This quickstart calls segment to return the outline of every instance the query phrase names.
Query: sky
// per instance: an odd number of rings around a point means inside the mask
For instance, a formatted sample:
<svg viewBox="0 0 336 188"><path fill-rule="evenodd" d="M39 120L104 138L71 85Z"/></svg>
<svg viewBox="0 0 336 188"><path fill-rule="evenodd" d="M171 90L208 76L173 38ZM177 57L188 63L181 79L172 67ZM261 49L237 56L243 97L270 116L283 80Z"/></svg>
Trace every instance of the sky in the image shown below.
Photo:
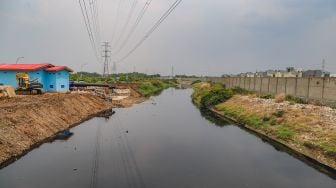
<svg viewBox="0 0 336 188"><path fill-rule="evenodd" d="M124 61L116 63L117 72L131 72L135 71L155 74L170 75L173 66L174 73L178 74L219 76L223 74L233 74L243 72L252 72L271 69L284 69L290 66L306 69L321 69L323 58L326 63L326 70L336 73L336 0L183 0L180 4L150 37L133 53ZM76 71L103 72L103 60L100 56L97 60L89 39L78 0L0 0L0 63L15 63L17 58L23 56L19 63L28 63L47 62L57 65L67 65ZM100 42L111 42L112 52L110 62L118 60L127 54L173 3L176 0L153 0L140 23L123 48L118 50L128 34L146 0L138 0L128 26L126 21L130 11L133 0L97 0L98 6L98 16L100 40L96 40L96 49L102 50ZM121 1L118 14L118 2ZM89 0L85 0L89 8ZM113 67L111 62L110 73Z"/></svg>

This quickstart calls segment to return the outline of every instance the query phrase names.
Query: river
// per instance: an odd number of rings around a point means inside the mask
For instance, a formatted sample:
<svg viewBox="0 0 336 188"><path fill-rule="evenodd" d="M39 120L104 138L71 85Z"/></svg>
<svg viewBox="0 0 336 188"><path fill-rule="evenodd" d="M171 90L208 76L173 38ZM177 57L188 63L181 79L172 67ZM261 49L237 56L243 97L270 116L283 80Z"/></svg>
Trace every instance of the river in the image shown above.
<svg viewBox="0 0 336 188"><path fill-rule="evenodd" d="M40 146L10 165L0 170L0 188L21 188L98 187L121 187L176 188L185 187L196 188L200 187L209 188L215 187L240 188L246 187L251 188L289 188L336 188L336 180L324 174L285 152L278 150L274 146L251 133L233 124L222 121L210 121L202 115L198 109L191 102L191 89L182 90L168 89L161 94L131 108L117 109L115 114L109 119L101 118L94 118L70 130L75 134L67 140L57 140Z"/></svg>

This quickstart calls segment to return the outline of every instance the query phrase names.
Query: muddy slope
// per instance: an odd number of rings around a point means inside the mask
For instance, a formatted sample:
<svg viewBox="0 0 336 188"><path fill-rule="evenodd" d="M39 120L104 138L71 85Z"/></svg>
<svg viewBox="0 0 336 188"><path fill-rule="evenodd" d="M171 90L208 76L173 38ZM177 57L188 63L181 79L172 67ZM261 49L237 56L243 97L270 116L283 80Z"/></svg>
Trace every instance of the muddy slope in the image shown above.
<svg viewBox="0 0 336 188"><path fill-rule="evenodd" d="M111 104L95 96L87 94L48 94L41 96L29 96L7 99L0 99L0 164L14 156L18 156L36 144L52 136L56 133L79 123L98 113L111 108Z"/></svg>

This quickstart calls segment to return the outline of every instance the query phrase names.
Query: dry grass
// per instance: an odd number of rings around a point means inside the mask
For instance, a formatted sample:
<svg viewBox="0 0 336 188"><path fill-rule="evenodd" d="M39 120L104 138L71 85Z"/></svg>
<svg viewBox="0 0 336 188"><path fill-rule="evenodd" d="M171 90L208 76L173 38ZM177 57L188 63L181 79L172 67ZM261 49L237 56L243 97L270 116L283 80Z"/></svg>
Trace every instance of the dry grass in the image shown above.
<svg viewBox="0 0 336 188"><path fill-rule="evenodd" d="M276 103L276 100L255 98L251 96L235 96L227 101L216 106L215 109L224 115L232 117L239 121L248 125L268 135L281 140L286 143L298 149L301 153L302 150L317 159L331 165L335 168L336 166L336 122L331 120L335 117L325 116L320 115L326 113L324 108L311 105L291 105L287 102L281 103Z"/></svg>
<svg viewBox="0 0 336 188"><path fill-rule="evenodd" d="M275 98L275 102L280 103L285 101L286 99L286 95L283 93L276 95Z"/></svg>

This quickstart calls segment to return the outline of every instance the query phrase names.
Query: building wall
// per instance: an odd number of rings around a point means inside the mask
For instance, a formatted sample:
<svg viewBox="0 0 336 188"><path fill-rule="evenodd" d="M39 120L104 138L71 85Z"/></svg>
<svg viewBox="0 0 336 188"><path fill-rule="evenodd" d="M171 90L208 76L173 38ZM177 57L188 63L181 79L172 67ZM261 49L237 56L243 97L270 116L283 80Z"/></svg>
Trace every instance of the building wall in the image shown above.
<svg viewBox="0 0 336 188"><path fill-rule="evenodd" d="M315 101L332 106L336 106L336 78L271 78L267 77L261 78L257 77L253 78L247 77L232 77L218 78L210 77L206 79L209 81L225 84L227 88L240 87L245 89L262 93L278 94L283 93L304 99L308 101Z"/></svg>
<svg viewBox="0 0 336 188"><path fill-rule="evenodd" d="M8 85L12 86L17 87L16 77L14 76L16 76L16 72L14 71L0 71L0 83L5 84L3 85Z"/></svg>
<svg viewBox="0 0 336 188"><path fill-rule="evenodd" d="M23 72L22 70L22 73L27 73L29 76L30 80L35 80L35 79L39 82L43 84L43 89L46 91L59 91L64 92L69 91L69 72L65 70L63 70L55 72L45 72L44 70L40 69L39 70L28 72ZM17 88L16 74L20 72L17 71L0 71L0 83L2 83L5 85L9 85L15 87L13 88Z"/></svg>
<svg viewBox="0 0 336 188"><path fill-rule="evenodd" d="M56 88L56 72L45 72L46 77L45 75L46 92L47 91L57 91Z"/></svg>
<svg viewBox="0 0 336 188"><path fill-rule="evenodd" d="M40 69L41 70L31 71L33 72L23 71L0 71L0 83L2 83L5 85L9 85L14 87L17 88L16 74L19 73L26 73L29 75L30 79L31 80L35 80L35 78L38 82L43 83L44 73L44 71Z"/></svg>
<svg viewBox="0 0 336 188"><path fill-rule="evenodd" d="M56 85L57 91L61 91L64 92L69 91L69 72L65 70L61 70L56 73L56 81L57 79Z"/></svg>
<svg viewBox="0 0 336 188"><path fill-rule="evenodd" d="M64 92L69 91L69 72L65 70L60 70L62 71L52 72L46 72L46 78L47 90L50 91L57 91Z"/></svg>

